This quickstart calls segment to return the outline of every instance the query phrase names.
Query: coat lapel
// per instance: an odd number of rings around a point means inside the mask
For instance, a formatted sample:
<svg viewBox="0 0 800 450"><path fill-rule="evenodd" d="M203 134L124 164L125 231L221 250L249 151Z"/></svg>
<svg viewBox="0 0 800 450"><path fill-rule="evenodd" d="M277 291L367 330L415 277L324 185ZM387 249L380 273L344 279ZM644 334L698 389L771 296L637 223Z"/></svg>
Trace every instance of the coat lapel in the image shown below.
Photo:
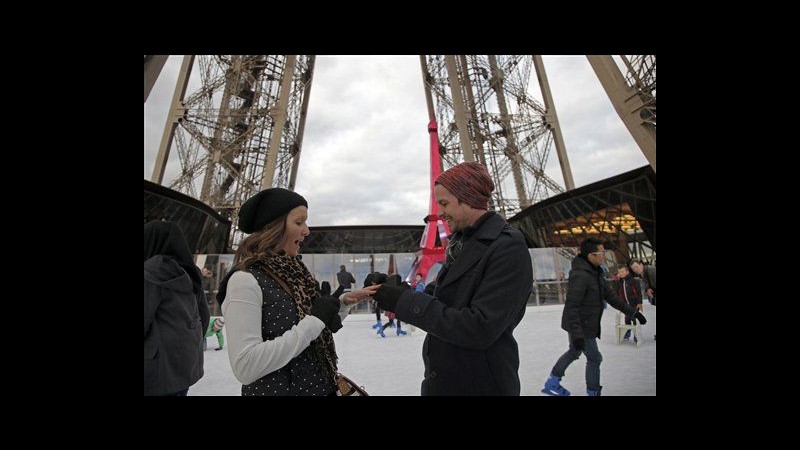
<svg viewBox="0 0 800 450"><path fill-rule="evenodd" d="M470 239L464 242L461 253L446 273L441 285L436 289L440 289L456 281L474 265L480 260L491 243L496 240L503 228L506 222L500 216L496 214L486 220Z"/></svg>
<svg viewBox="0 0 800 450"><path fill-rule="evenodd" d="M464 244L461 253L447 272L440 289L456 281L469 269L480 260L488 245L482 242L472 239Z"/></svg>

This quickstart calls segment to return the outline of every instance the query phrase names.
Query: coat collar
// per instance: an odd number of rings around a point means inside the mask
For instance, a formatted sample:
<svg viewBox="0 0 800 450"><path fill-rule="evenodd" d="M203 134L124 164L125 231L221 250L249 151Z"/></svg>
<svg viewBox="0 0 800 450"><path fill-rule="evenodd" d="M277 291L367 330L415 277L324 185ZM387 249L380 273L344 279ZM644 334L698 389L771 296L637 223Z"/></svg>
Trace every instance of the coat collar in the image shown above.
<svg viewBox="0 0 800 450"><path fill-rule="evenodd" d="M572 264L572 268L576 270L581 270L596 276L602 276L602 272L600 268L595 266L588 261L585 257L578 255L573 259Z"/></svg>
<svg viewBox="0 0 800 450"><path fill-rule="evenodd" d="M490 215L471 236L464 241L462 250L460 254L446 273L441 285L436 289L440 289L456 281L482 257L485 251L492 242L496 240L508 223L495 212L489 211Z"/></svg>

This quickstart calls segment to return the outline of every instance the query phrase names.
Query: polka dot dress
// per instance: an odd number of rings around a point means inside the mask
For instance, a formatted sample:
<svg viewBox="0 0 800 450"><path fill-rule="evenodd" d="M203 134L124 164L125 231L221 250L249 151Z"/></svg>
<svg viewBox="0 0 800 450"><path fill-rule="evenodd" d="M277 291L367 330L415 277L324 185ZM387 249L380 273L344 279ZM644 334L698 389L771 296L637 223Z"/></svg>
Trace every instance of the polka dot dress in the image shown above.
<svg viewBox="0 0 800 450"><path fill-rule="evenodd" d="M304 350L284 367L263 377L248 385L242 385L242 396L282 396L301 395L322 396L331 394L336 388L334 382L326 378L321 361L313 354L313 344ZM283 289L274 279L259 268L253 267L251 271L262 289L263 302L262 307L262 339L271 340L284 334L299 322L295 302L292 296Z"/></svg>

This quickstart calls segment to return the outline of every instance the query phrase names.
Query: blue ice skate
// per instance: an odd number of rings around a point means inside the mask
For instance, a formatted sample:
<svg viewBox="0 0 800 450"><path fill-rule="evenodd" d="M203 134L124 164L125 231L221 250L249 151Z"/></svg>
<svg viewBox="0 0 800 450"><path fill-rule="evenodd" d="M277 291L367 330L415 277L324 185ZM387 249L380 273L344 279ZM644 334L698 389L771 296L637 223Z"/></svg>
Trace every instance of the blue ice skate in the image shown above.
<svg viewBox="0 0 800 450"><path fill-rule="evenodd" d="M570 392L562 386L560 384L560 378L553 375L550 375L545 384L541 392L553 396L570 396Z"/></svg>

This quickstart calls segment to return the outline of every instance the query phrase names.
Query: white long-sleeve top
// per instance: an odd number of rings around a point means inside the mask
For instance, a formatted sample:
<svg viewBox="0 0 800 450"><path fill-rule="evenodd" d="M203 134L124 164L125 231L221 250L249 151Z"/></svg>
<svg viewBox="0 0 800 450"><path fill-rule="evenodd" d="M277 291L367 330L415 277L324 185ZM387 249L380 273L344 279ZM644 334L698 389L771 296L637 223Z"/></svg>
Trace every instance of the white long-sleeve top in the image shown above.
<svg viewBox="0 0 800 450"><path fill-rule="evenodd" d="M318 337L326 326L318 317L308 315L282 335L272 340L263 341L262 336L262 307L263 297L261 288L253 275L242 271L236 271L229 280L227 290L222 310L225 321L230 363L235 377L243 384L249 384L270 373L283 367L296 357ZM344 304L344 295L342 293L339 314L343 322L352 307Z"/></svg>

